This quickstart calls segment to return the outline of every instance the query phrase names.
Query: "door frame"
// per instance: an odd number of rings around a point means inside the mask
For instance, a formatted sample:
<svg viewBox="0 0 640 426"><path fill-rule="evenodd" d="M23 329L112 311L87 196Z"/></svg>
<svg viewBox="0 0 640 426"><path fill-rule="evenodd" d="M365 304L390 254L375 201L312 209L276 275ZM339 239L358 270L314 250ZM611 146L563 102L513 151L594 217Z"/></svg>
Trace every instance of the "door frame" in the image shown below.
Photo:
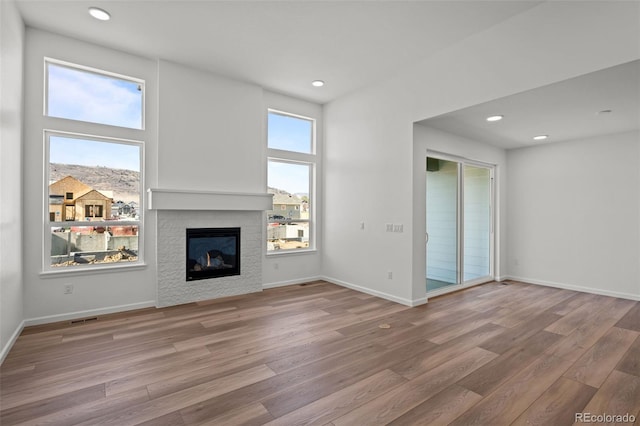
<svg viewBox="0 0 640 426"><path fill-rule="evenodd" d="M457 239L458 251L456 265L457 283L431 291L427 291L427 297L432 297L491 281L495 280L496 262L495 244L496 214L496 164L486 162L433 150L427 150L425 158L425 169L424 173L425 189L427 176L426 165L426 158L433 158L458 163L457 214ZM490 193L489 256L489 275L464 282L464 165L490 169ZM425 278L428 265L428 260L426 256L426 250L427 238L425 238L425 268L424 272ZM427 215L427 208L425 203L425 211L424 222L426 225Z"/></svg>

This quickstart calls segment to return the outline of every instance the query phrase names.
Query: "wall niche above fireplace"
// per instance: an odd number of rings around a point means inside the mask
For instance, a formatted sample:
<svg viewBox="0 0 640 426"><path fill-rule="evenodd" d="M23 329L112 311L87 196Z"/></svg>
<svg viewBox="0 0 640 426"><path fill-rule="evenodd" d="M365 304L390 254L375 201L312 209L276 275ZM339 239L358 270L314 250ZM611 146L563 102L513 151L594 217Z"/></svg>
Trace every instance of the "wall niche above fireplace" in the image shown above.
<svg viewBox="0 0 640 426"><path fill-rule="evenodd" d="M191 281L236 275L240 275L240 236L241 228L186 228L186 280Z"/></svg>

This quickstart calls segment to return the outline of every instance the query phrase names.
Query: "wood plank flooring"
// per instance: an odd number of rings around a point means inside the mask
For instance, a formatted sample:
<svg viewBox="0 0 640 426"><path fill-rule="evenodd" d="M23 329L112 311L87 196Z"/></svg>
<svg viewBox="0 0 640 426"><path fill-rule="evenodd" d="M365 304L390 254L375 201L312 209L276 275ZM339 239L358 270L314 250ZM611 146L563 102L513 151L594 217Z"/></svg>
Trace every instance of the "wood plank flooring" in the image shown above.
<svg viewBox="0 0 640 426"><path fill-rule="evenodd" d="M633 415L640 425L640 302L574 292L515 282L490 283L430 300L427 305L410 308L321 281L306 284L277 288L258 293L160 309L148 309L105 316L81 324L59 323L25 328L0 369L0 425L263 425L512 425L572 425L577 413Z"/></svg>

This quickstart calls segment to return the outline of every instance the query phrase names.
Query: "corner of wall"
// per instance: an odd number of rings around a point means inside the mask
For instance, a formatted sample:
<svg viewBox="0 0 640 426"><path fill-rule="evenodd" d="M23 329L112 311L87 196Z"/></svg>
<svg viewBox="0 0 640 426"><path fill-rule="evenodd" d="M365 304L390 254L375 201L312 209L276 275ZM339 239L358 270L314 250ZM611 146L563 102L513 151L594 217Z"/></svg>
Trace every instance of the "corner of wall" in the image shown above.
<svg viewBox="0 0 640 426"><path fill-rule="evenodd" d="M4 360L23 328L24 306L24 283L22 266L23 192L23 133L23 65L25 38L25 28L14 1L1 1L0 6L0 90L2 97L0 104L0 113L2 117L0 155L0 221L0 363Z"/></svg>
<svg viewBox="0 0 640 426"><path fill-rule="evenodd" d="M13 346L22 332L25 326L25 321L23 320L18 326L7 341L0 349L0 366L3 363Z"/></svg>

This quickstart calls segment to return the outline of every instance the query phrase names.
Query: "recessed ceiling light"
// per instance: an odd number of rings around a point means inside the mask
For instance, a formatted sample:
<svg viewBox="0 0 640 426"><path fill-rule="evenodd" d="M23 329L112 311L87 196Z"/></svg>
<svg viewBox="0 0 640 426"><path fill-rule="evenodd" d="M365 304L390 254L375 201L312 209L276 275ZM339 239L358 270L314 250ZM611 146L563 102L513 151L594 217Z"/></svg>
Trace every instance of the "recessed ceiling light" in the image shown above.
<svg viewBox="0 0 640 426"><path fill-rule="evenodd" d="M102 9L95 7L90 7L89 10L89 14L96 19L103 21L106 21L110 19L110 14L106 11Z"/></svg>
<svg viewBox="0 0 640 426"><path fill-rule="evenodd" d="M486 121L491 122L499 121L503 119L505 117L502 115L494 115L486 118Z"/></svg>
<svg viewBox="0 0 640 426"><path fill-rule="evenodd" d="M324 81L320 80L314 80L311 84L315 87L321 87L325 85Z"/></svg>
<svg viewBox="0 0 640 426"><path fill-rule="evenodd" d="M550 136L546 135L540 135L533 137L533 140L539 141L540 140L545 140Z"/></svg>

